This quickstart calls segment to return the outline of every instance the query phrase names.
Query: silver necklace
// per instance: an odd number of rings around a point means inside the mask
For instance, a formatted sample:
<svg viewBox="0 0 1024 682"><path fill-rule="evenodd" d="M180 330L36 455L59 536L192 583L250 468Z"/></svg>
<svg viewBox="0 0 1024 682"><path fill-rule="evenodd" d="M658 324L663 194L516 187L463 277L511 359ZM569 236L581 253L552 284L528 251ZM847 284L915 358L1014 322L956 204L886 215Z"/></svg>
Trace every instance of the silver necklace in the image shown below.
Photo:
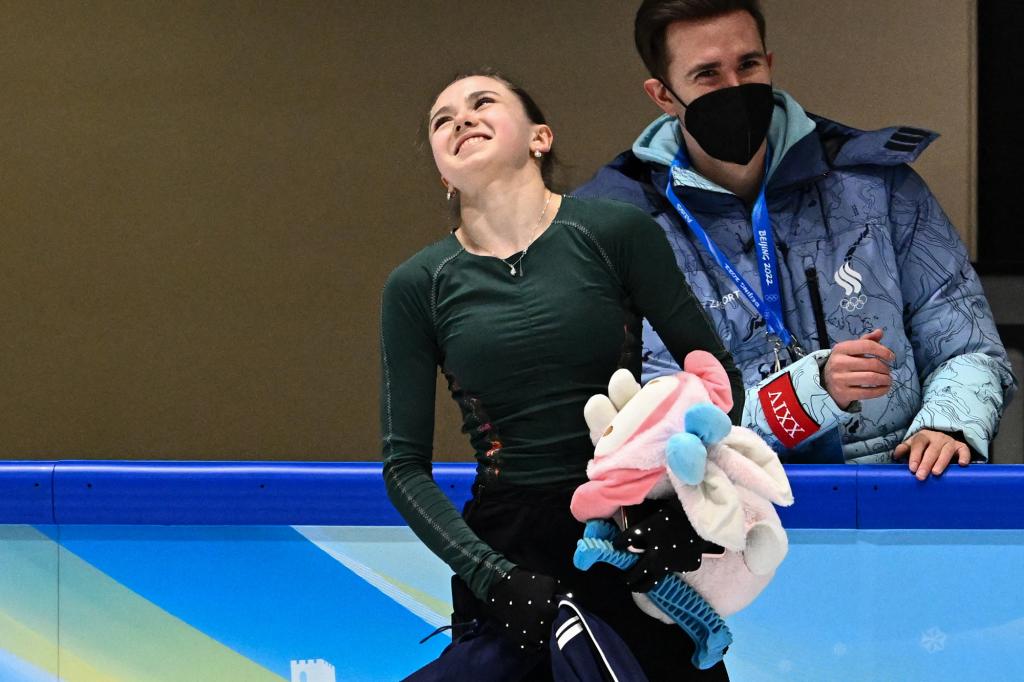
<svg viewBox="0 0 1024 682"><path fill-rule="evenodd" d="M524 270L521 264L535 238L536 233L542 223L547 211L552 196L551 192L546 190L546 198L541 212L531 232L529 241L514 262L509 262L509 260L498 256L488 249L480 245L474 240L464 233L467 239L474 248L485 252L489 255L501 261L509 267L511 276L523 276Z"/></svg>

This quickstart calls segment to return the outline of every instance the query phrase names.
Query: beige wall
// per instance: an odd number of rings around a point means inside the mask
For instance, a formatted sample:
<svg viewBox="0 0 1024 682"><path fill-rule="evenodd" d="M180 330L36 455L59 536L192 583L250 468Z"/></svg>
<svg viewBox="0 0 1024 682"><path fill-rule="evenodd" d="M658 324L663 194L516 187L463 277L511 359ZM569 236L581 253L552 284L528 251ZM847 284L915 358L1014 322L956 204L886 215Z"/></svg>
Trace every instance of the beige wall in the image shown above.
<svg viewBox="0 0 1024 682"><path fill-rule="evenodd" d="M974 0L852 0L847 2L811 0L767 0L768 47L776 53L776 82L792 93L809 110L865 129L904 124L939 131L941 135L914 165L939 198L944 209L970 245L975 241L976 114L975 27L976 4Z"/></svg>
<svg viewBox="0 0 1024 682"><path fill-rule="evenodd" d="M644 73L630 43L634 2L585 0L454 3L449 1L211 2L0 2L0 150L0 325L0 457L96 457L373 459L377 450L378 363L376 321L380 285L393 266L447 229L441 189L428 157L416 148L418 126L433 94L457 68L485 63L505 68L529 87L553 121L571 186L624 147L655 112L639 89ZM770 47L777 52L778 80L815 111L863 126L902 123L937 128L946 134L919 165L958 224L971 225L973 2L772 0L768 5ZM437 450L445 455L467 452L448 399L441 406Z"/></svg>

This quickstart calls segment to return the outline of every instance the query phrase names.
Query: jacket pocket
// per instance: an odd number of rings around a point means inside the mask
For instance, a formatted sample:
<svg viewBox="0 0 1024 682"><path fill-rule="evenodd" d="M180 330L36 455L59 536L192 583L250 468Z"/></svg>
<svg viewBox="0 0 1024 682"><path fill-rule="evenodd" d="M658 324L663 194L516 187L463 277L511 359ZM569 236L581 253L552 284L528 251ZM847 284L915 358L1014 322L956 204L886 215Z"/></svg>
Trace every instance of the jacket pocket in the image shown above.
<svg viewBox="0 0 1024 682"><path fill-rule="evenodd" d="M804 271L808 286L808 291L818 338L819 348L824 350L831 348L832 343L828 334L821 294L817 273L817 269L812 259L804 258Z"/></svg>

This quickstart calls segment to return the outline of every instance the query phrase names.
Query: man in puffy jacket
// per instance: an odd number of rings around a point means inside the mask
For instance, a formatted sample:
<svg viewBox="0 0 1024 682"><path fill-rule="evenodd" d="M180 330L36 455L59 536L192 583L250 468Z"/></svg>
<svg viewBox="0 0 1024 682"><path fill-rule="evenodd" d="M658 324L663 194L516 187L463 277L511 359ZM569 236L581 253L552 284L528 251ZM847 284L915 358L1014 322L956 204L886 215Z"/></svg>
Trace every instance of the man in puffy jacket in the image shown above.
<svg viewBox="0 0 1024 682"><path fill-rule="evenodd" d="M986 459L1004 407L1017 387L980 284L962 242L923 180L908 166L937 135L914 127L861 131L806 113L790 95L772 87L772 55L766 51L764 21L757 0L646 0L636 13L636 45L652 77L643 83L647 94L665 112L642 132L631 149L616 158L575 194L624 200L646 209L663 226L687 280L742 372L748 391L744 421L771 442L785 461L885 462L905 458L918 479L943 472L952 460L966 466L973 459ZM645 379L679 370L653 331L645 326Z"/></svg>

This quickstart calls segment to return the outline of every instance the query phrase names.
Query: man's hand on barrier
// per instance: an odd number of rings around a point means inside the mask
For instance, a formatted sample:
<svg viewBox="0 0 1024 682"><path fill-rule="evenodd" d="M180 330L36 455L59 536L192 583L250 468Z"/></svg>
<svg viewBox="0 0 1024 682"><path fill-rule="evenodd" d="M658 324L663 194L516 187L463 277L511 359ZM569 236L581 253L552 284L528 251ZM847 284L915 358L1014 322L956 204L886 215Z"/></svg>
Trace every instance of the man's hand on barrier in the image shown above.
<svg viewBox="0 0 1024 682"><path fill-rule="evenodd" d="M843 341L834 346L822 372L823 386L841 409L846 410L853 401L864 400L885 395L891 387L891 364L895 358L894 352L880 343L884 330L876 329L855 340Z"/></svg>
<svg viewBox="0 0 1024 682"><path fill-rule="evenodd" d="M922 429L896 447L893 453L893 459L901 459L909 454L908 465L909 469L920 480L925 480L930 473L937 476L943 473L955 456L961 468L967 466L971 460L970 448L967 444L944 432Z"/></svg>

